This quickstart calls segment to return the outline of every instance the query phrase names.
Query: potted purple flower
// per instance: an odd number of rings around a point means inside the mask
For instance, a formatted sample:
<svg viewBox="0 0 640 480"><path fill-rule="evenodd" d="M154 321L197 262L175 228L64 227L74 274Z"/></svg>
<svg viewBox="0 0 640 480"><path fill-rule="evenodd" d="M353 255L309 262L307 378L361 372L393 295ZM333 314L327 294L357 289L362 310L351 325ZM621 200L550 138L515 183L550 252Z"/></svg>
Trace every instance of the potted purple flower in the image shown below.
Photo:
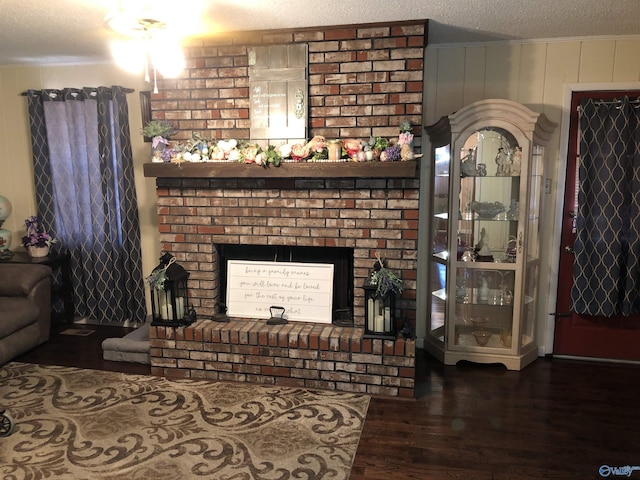
<svg viewBox="0 0 640 480"><path fill-rule="evenodd" d="M169 138L177 133L177 131L173 125L166 121L162 120L152 120L146 124L142 130L143 137L151 138L152 144L152 162L169 162L171 159L172 149L169 148Z"/></svg>
<svg viewBox="0 0 640 480"><path fill-rule="evenodd" d="M25 225L28 233L22 237L22 245L32 257L43 257L48 255L51 244L55 243L58 241L51 237L45 230L41 223L40 219L36 216L31 216L25 220Z"/></svg>

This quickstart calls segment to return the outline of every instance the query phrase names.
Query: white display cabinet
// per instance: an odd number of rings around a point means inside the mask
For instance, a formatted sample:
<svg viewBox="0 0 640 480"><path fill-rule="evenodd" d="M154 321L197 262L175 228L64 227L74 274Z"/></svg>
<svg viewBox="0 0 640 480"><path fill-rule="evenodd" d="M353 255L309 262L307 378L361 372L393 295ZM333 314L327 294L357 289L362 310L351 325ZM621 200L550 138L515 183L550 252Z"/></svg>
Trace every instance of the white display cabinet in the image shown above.
<svg viewBox="0 0 640 480"><path fill-rule="evenodd" d="M510 370L519 370L537 358L535 319L540 247L540 222L545 148L556 126L545 117L518 103L497 99L476 102L426 128L432 144L431 158L433 178L430 235L432 242L429 282L430 300L430 314L425 349L449 366L463 360L481 363L502 363Z"/></svg>

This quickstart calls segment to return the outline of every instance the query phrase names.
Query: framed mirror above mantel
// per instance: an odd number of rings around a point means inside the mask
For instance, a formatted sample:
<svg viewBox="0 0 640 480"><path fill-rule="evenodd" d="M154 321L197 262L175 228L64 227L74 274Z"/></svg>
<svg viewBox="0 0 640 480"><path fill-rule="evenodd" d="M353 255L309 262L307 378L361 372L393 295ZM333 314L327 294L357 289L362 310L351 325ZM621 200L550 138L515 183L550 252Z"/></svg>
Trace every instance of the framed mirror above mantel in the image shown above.
<svg viewBox="0 0 640 480"><path fill-rule="evenodd" d="M144 176L162 178L417 178L419 173L418 166L418 160L395 162L313 162L283 163L278 167L270 167L266 168L253 164L247 164L236 162L207 162L201 163L185 162L181 164L171 163L144 163Z"/></svg>

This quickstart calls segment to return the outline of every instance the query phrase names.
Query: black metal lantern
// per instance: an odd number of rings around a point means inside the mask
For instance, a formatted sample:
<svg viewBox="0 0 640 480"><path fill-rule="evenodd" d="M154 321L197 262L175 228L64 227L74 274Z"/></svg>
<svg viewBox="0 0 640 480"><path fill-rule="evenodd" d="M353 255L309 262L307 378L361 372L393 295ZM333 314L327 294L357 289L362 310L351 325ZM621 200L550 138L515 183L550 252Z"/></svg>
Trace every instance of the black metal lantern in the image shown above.
<svg viewBox="0 0 640 480"><path fill-rule="evenodd" d="M195 312L189 305L189 299L187 282L189 274L176 260L171 254L165 252L160 259L160 264L154 268L148 279L150 287L152 311L152 326L179 326L188 325L195 321Z"/></svg>
<svg viewBox="0 0 640 480"><path fill-rule="evenodd" d="M363 286L365 293L365 337L371 337L389 339L396 339L395 322L395 305L396 291L402 292L402 282L395 274L384 267L380 258L371 273L365 281Z"/></svg>

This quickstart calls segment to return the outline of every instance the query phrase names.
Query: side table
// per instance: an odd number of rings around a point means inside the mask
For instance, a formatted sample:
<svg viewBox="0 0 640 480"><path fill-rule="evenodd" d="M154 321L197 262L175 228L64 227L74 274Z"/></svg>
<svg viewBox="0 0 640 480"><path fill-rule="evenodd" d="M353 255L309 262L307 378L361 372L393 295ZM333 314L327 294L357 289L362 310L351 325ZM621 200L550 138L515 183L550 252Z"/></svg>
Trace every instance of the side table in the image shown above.
<svg viewBox="0 0 640 480"><path fill-rule="evenodd" d="M74 318L74 314L73 293L70 264L71 255L67 250L59 253L50 253L47 257L33 258L26 252L13 252L13 256L7 259L3 259L2 262L30 264L43 264L49 266L52 270L51 294L52 298L52 325L63 323L72 323ZM61 310L55 308L57 303L61 304Z"/></svg>

